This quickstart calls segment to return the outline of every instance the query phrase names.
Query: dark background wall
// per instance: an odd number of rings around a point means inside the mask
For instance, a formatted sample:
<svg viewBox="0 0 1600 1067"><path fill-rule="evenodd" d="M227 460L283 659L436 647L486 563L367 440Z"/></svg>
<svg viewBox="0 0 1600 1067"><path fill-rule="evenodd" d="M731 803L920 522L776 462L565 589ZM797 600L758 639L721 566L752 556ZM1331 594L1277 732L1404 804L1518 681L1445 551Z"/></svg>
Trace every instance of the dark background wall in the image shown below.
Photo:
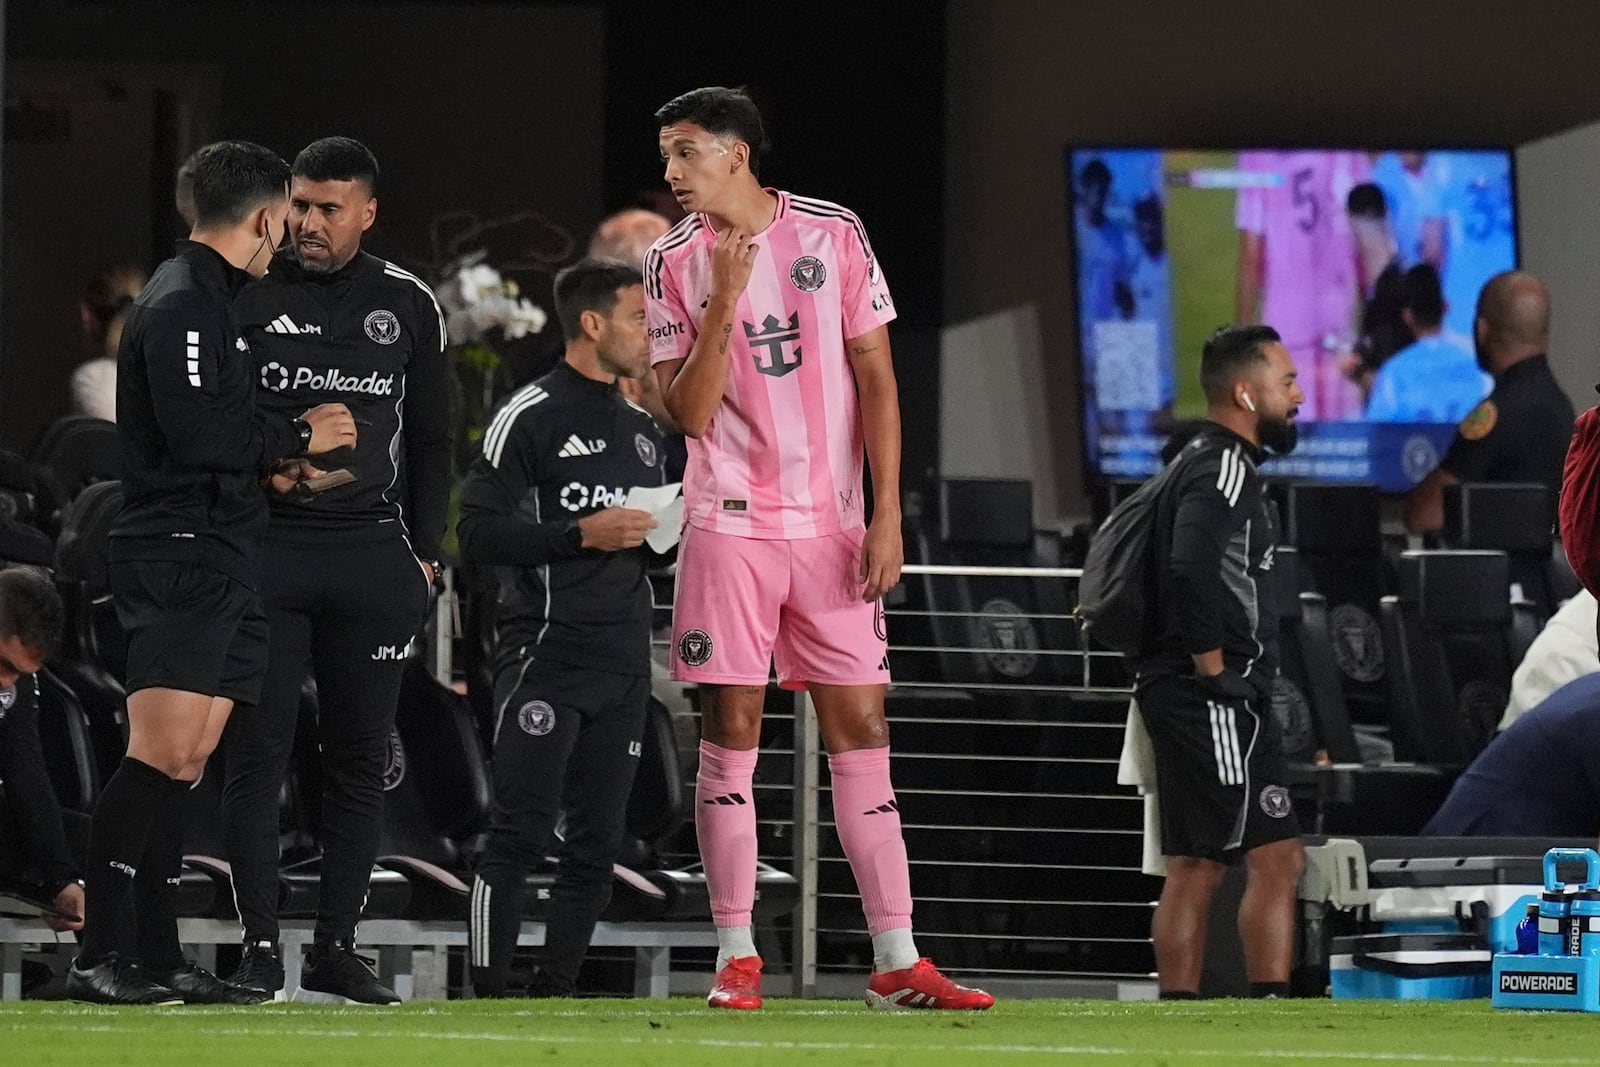
<svg viewBox="0 0 1600 1067"><path fill-rule="evenodd" d="M1365 144L1515 144L1600 117L1600 4L1562 0L1276 0L1128 0L1106 4L1058 3L1051 0L950 0L948 7L945 311L950 322L1031 302L1040 308L1046 371L1064 499L1082 506L1083 485L1062 150L1069 143L1184 145Z"/></svg>
<svg viewBox="0 0 1600 1067"><path fill-rule="evenodd" d="M25 92L47 108L66 102L78 121L67 141L5 145L5 348L0 370L0 444L23 449L41 426L67 409L66 381L79 358L76 302L86 276L106 258L129 257L152 264L166 255L177 227L167 204L174 163L200 142L228 135L258 140L289 156L313 137L342 131L368 142L385 168L379 226L368 245L424 273L442 257L430 235L431 223L453 209L488 218L531 208L553 225L527 220L496 237L496 252L527 251L555 262L608 211L641 202L661 185L652 112L673 95L702 84L748 84L766 112L775 144L762 173L769 183L843 203L862 216L894 288L901 317L894 336L904 393L907 479L933 466L937 420L937 329L942 319L941 218L943 11L910 16L888 6L822 1L781 13L767 4L700 3L688 14L641 3L395 2L391 0L177 0L165 3L92 0L12 0L7 5L8 115ZM527 291L545 303L551 270L519 273Z"/></svg>
<svg viewBox="0 0 1600 1067"><path fill-rule="evenodd" d="M63 103L78 118L67 142L5 143L5 359L0 387L0 444L24 449L41 426L67 409L66 382L79 357L76 303L87 275L105 259L124 257L152 265L169 254L176 221L160 212L170 198L171 171L193 145L159 142L239 137L262 142L289 158L311 139L332 133L353 135L370 145L383 168L379 220L368 247L424 273L443 256L430 235L434 221L455 210L490 219L532 209L551 221L558 233L531 221L494 235L498 253L558 254L585 235L602 214L602 138L606 55L602 14L598 4L441 4L274 0L94 3L69 0L12 0L7 6L8 98L31 86L48 107ZM156 96L162 92L178 116L156 114ZM550 275L528 272L526 284L547 287Z"/></svg>
<svg viewBox="0 0 1600 1067"><path fill-rule="evenodd" d="M904 482L913 487L935 463L938 416L938 328L942 321L942 216L943 98L940 90L945 18L938 4L909 9L896 5L821 0L797 6L758 2L692 4L693 17L676 18L657 7L616 2L607 7L606 193L609 207L635 203L641 192L663 189L653 112L670 98L702 84L746 85L761 108L774 146L760 167L764 183L842 204L861 216L893 292L899 316L892 333L905 427Z"/></svg>

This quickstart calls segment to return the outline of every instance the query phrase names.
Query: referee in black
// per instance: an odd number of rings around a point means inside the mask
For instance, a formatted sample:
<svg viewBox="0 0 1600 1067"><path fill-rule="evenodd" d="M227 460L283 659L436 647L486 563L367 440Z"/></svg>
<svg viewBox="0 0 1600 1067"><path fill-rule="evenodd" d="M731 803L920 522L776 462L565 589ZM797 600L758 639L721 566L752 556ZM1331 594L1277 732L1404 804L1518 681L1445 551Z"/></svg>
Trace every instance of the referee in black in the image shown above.
<svg viewBox="0 0 1600 1067"><path fill-rule="evenodd" d="M612 867L622 840L650 688L650 594L644 538L657 523L649 512L621 507L631 487L663 485L662 435L653 419L619 393L616 380L649 372L641 273L617 261L586 259L558 274L554 300L567 343L563 363L510 396L492 421L466 481L458 530L463 560L497 567L500 589L496 629L494 807L472 889L469 937L472 982L479 996L503 996L523 914L525 877L546 855L559 814L566 813L565 843L551 895L542 960L527 990L531 996L572 996L594 927L610 896Z"/></svg>
<svg viewBox="0 0 1600 1067"><path fill-rule="evenodd" d="M226 735L225 837L246 944L234 982L313 1003L396 1004L398 997L376 979L352 945L379 845L385 763L405 660L425 617L445 523L450 474L449 396L443 319L429 287L409 272L360 250L363 235L376 219L378 166L368 148L346 137L328 137L309 144L294 161L289 216L291 243L274 258L268 276L243 291L236 305L259 375L258 403L268 412L292 411L314 402L342 401L364 425L357 448L279 472L263 549L263 592L271 633L268 677L258 710L235 719ZM285 991L278 945L278 800L295 736L302 683L310 672L317 681L322 768L321 882L314 939L299 990Z"/></svg>
<svg viewBox="0 0 1600 1067"><path fill-rule="evenodd" d="M190 160L197 219L193 231L134 301L118 354L118 426L124 454L124 504L110 531L110 581L117 613L128 639L127 707L130 733L126 757L103 790L93 815L86 882L86 925L79 956L68 973L67 994L75 999L106 1003L255 1002L260 995L228 985L183 958L177 941L175 900L181 864L184 793L200 775L235 705L256 702L266 667L266 624L258 591L258 550L268 508L257 479L282 459L353 445L357 427L340 402L265 412L254 405L255 366L231 303L245 283L265 270L287 214L288 166L272 152L252 143L231 141L208 146Z"/></svg>

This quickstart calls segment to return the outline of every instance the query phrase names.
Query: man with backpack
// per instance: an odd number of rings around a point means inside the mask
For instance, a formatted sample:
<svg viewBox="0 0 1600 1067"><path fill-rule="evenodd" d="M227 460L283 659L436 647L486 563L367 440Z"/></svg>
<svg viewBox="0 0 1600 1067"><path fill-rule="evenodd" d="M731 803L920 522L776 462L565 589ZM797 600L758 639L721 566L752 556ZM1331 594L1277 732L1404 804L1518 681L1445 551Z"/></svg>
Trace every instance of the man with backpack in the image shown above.
<svg viewBox="0 0 1600 1067"><path fill-rule="evenodd" d="M1136 698L1154 748L1158 792L1162 798L1162 851L1169 867L1152 930L1163 999L1198 997L1209 908L1227 866L1245 860L1249 876L1238 919L1252 993L1259 996L1286 995L1292 953L1295 890L1305 860L1281 765L1279 731L1270 709L1270 690L1277 668L1276 624L1263 583L1274 562L1277 521L1256 466L1268 452L1286 454L1297 441L1295 418L1304 398L1290 354L1271 326L1224 326L1206 342L1200 378L1208 403L1208 420L1152 486L1128 502L1148 523L1147 557L1121 566L1144 567L1144 637L1128 650L1137 673ZM1099 536L1114 536L1114 519Z"/></svg>

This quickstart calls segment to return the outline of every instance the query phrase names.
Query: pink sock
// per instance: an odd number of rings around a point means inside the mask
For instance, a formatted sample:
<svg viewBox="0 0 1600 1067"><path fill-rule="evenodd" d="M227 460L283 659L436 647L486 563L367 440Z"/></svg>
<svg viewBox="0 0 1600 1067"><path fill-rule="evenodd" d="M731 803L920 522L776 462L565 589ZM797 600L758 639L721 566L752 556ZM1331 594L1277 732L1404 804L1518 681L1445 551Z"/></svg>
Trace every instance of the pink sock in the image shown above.
<svg viewBox="0 0 1600 1067"><path fill-rule="evenodd" d="M836 829L859 889L869 932L876 935L886 930L911 927L912 904L907 855L901 828L901 822L890 779L888 747L849 751L829 756Z"/></svg>
<svg viewBox="0 0 1600 1067"><path fill-rule="evenodd" d="M750 926L754 901L757 851L756 819L752 783L758 752L730 750L701 740L695 794L695 821L701 857L705 868L713 918L717 926Z"/></svg>

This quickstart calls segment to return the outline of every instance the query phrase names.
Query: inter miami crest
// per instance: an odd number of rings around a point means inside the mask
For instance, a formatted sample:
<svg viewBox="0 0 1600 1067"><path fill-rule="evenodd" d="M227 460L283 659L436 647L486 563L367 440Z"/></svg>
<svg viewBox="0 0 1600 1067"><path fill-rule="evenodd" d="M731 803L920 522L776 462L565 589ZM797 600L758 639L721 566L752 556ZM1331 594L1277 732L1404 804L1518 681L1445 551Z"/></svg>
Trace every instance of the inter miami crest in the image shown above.
<svg viewBox="0 0 1600 1067"><path fill-rule="evenodd" d="M819 259L813 256L805 255L795 260L791 267L791 281L799 291L810 293L819 290L826 281L827 273L825 267Z"/></svg>
<svg viewBox="0 0 1600 1067"><path fill-rule="evenodd" d="M369 313L364 322L364 329L368 337L377 344L390 345L399 339L400 329L397 317L390 310L380 309Z"/></svg>
<svg viewBox="0 0 1600 1067"><path fill-rule="evenodd" d="M641 462L648 467L655 467L658 456L656 447L653 441L643 433L637 433L634 440L636 451Z"/></svg>
<svg viewBox="0 0 1600 1067"><path fill-rule="evenodd" d="M683 662L692 667L704 665L711 657L713 649L713 641L704 630L694 629L684 632L678 643L678 653Z"/></svg>
<svg viewBox="0 0 1600 1067"><path fill-rule="evenodd" d="M523 732L535 737L547 735L553 729L555 722L555 711L549 703L542 701L529 701L520 708L518 715L518 723Z"/></svg>
<svg viewBox="0 0 1600 1067"><path fill-rule="evenodd" d="M1270 784L1263 788L1259 796L1259 804L1262 810L1268 817L1276 819L1286 818L1292 812L1292 801L1286 789L1280 785Z"/></svg>

